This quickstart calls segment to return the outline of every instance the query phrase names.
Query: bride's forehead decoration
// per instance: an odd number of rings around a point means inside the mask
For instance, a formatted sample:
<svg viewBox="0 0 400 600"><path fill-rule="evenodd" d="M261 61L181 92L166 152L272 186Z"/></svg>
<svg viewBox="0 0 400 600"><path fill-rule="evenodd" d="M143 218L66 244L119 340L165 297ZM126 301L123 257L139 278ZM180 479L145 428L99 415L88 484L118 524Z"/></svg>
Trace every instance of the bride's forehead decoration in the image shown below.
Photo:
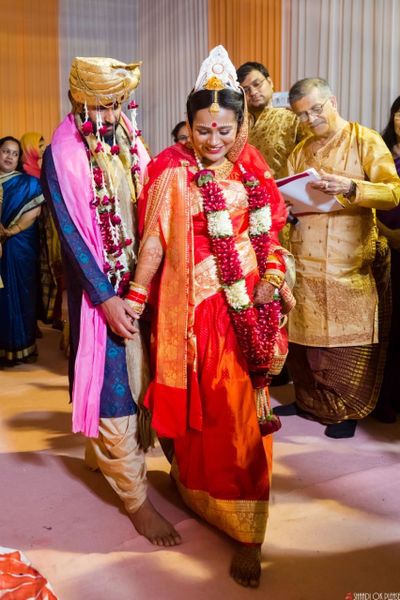
<svg viewBox="0 0 400 600"><path fill-rule="evenodd" d="M220 109L218 101L218 91L225 89L231 89L239 93L243 93L237 80L235 68L230 59L227 52L223 46L220 45L212 49L208 57L203 61L194 89L195 92L205 89L213 91L213 102L209 109L210 113L218 113Z"/></svg>

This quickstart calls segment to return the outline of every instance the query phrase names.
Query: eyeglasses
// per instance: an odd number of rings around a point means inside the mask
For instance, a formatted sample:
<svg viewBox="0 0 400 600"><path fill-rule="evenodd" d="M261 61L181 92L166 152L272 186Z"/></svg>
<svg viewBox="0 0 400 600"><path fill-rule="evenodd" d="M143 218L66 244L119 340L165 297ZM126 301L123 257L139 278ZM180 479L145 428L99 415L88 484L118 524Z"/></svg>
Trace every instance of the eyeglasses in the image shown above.
<svg viewBox="0 0 400 600"><path fill-rule="evenodd" d="M328 97L322 104L318 104L313 107L308 111L304 111L296 115L301 122L305 122L307 121L312 117L318 116L322 114L325 105L330 98Z"/></svg>
<svg viewBox="0 0 400 600"><path fill-rule="evenodd" d="M265 78L264 78L260 80L256 80L249 86L243 87L243 89L246 95L247 95L251 92L252 88L255 92L256 91L261 88L261 87L266 80Z"/></svg>

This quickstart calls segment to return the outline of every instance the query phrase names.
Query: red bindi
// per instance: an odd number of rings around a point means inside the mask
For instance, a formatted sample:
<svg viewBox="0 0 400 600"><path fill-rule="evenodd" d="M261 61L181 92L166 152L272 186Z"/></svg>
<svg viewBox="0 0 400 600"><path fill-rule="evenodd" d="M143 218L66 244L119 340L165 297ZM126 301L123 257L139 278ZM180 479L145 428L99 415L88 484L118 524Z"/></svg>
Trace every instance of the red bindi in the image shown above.
<svg viewBox="0 0 400 600"><path fill-rule="evenodd" d="M214 129L215 128L217 127L217 123L216 122L212 122L211 125Z"/></svg>

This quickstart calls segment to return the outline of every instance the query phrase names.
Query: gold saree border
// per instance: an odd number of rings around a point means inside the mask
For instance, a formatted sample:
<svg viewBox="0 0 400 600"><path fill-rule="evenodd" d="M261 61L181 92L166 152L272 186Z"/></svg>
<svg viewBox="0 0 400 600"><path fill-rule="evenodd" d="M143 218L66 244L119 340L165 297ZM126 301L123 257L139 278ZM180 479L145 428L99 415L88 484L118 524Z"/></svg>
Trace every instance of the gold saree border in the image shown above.
<svg viewBox="0 0 400 600"><path fill-rule="evenodd" d="M150 207L159 207L159 222L165 245L164 261L159 290L159 301L157 323L156 381L172 388L187 389L187 363L193 361L194 352L190 329L193 318L191 314L193 307L190 303L191 273L190 265L192 228L188 194L186 168L167 170L166 177L159 178L158 185L154 189L154 196L149 195ZM154 217L147 219L146 228L150 226L158 211L153 209ZM170 186L165 187L168 181Z"/></svg>
<svg viewBox="0 0 400 600"><path fill-rule="evenodd" d="M0 358L5 358L8 360L16 360L26 358L33 354L37 349L36 343L21 350L12 351L0 349Z"/></svg>
<svg viewBox="0 0 400 600"><path fill-rule="evenodd" d="M187 488L180 482L178 467L174 459L172 465L171 474L177 484L179 492L186 505L193 510L201 517L209 523L215 526L237 541L245 543L263 543L265 537L268 515L268 501L254 500L225 500L212 497L209 493L202 490L191 490Z"/></svg>

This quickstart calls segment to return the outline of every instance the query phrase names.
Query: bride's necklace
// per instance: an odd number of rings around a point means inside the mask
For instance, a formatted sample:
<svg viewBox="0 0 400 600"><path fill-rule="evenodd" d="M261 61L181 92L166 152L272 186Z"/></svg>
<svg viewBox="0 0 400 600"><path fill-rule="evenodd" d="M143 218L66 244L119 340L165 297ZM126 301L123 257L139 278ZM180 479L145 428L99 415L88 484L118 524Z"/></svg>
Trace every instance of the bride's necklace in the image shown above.
<svg viewBox="0 0 400 600"><path fill-rule="evenodd" d="M223 180L228 178L233 168L233 163L226 158L224 158L223 162L219 165L210 165L210 169L214 171L216 180Z"/></svg>

